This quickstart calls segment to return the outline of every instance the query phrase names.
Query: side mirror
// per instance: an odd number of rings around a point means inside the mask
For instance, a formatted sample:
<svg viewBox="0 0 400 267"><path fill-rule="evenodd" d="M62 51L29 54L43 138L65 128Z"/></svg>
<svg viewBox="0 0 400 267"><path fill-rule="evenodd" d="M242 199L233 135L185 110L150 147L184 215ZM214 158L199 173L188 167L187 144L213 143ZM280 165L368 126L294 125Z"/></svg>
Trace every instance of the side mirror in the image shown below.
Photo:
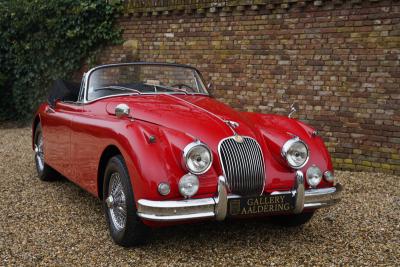
<svg viewBox="0 0 400 267"><path fill-rule="evenodd" d="M115 108L115 114L117 118L130 117L130 109L128 105L124 104L118 104Z"/></svg>

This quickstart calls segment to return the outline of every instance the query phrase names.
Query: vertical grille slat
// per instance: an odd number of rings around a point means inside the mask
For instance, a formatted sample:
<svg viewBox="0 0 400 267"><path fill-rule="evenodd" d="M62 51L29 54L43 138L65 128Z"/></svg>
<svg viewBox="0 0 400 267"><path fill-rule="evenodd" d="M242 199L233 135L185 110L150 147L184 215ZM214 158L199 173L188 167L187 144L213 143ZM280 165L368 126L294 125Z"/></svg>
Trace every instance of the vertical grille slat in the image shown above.
<svg viewBox="0 0 400 267"><path fill-rule="evenodd" d="M238 171L236 166L234 162L234 155L235 155L233 150L229 144L228 144L226 148L227 150L228 158L231 160L227 163L231 165L229 167L230 171L229 175L232 176L236 176L238 175ZM238 186L238 182L236 179L235 181L231 181L233 182L233 186Z"/></svg>
<svg viewBox="0 0 400 267"><path fill-rule="evenodd" d="M245 184L244 169L244 163L242 159L244 159L241 157L237 157L236 160L237 160L237 164L238 174L240 178L239 186L242 188L245 188ZM231 141L230 139L231 145L232 149L233 148L235 155L240 155L240 146L235 146L232 139Z"/></svg>
<svg viewBox="0 0 400 267"><path fill-rule="evenodd" d="M221 141L219 145L219 153L224 173L231 191L233 193L241 195L254 195L263 193L265 176L264 163L261 149L257 141L249 137L243 137L243 142L236 142L232 136Z"/></svg>
<svg viewBox="0 0 400 267"><path fill-rule="evenodd" d="M255 148L254 143L249 143L250 151L251 151L250 156L251 154L251 160L253 163L252 168L252 172L253 174L251 178L252 178L252 183L256 183L256 179L258 172L259 174L259 169L257 165L260 163L257 160L257 156Z"/></svg>
<svg viewBox="0 0 400 267"><path fill-rule="evenodd" d="M248 161L247 162L247 170L246 174L248 178L247 181L247 185L246 190L251 190L251 185L253 182L254 177L252 169L252 164L253 160L252 158ZM251 151L250 146L247 142L243 144L245 148L243 154L247 153L245 152L249 153L249 156L253 156L252 155L249 151Z"/></svg>
<svg viewBox="0 0 400 267"><path fill-rule="evenodd" d="M261 152L257 150L258 146L254 143L251 144L252 148L253 154L255 164L254 165L255 169L254 172L257 173L263 173L263 167L262 156L258 154Z"/></svg>

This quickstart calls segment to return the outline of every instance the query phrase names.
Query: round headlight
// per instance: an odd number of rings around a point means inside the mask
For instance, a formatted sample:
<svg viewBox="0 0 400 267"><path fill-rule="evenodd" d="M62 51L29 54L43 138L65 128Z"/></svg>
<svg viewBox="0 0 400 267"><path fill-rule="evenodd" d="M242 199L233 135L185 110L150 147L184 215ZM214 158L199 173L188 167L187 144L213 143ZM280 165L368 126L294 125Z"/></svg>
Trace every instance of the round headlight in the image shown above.
<svg viewBox="0 0 400 267"><path fill-rule="evenodd" d="M311 187L315 188L320 182L322 178L322 173L320 169L316 166L314 165L307 169L306 176L307 182Z"/></svg>
<svg viewBox="0 0 400 267"><path fill-rule="evenodd" d="M204 144L199 141L191 143L184 148L183 157L184 162L186 167L188 171L194 174L202 174L209 170L211 166L212 162L212 155L209 148Z"/></svg>
<svg viewBox="0 0 400 267"><path fill-rule="evenodd" d="M286 160L290 167L297 169L302 168L307 162L309 158L309 151L305 143L298 138L294 138L287 141L283 146L282 150L282 154L286 159Z"/></svg>
<svg viewBox="0 0 400 267"><path fill-rule="evenodd" d="M199 182L198 177L192 174L187 174L183 176L180 178L178 186L179 186L179 191L183 197L190 197L196 194L199 188Z"/></svg>
<svg viewBox="0 0 400 267"><path fill-rule="evenodd" d="M328 171L324 172L324 177L326 181L330 182L334 182L334 178L335 180L333 173L331 171Z"/></svg>

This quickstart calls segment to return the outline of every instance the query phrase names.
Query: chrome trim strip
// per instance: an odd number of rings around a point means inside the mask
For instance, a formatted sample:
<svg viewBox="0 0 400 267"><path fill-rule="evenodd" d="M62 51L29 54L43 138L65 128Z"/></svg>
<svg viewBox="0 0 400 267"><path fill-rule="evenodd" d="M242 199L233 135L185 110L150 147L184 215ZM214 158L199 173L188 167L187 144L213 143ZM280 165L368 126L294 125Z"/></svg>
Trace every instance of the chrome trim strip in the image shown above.
<svg viewBox="0 0 400 267"><path fill-rule="evenodd" d="M305 195L305 201L304 208L318 208L330 206L335 204L339 202L341 193L343 190L343 186L339 183L338 183L333 187L328 188L314 189L306 190Z"/></svg>
<svg viewBox="0 0 400 267"><path fill-rule="evenodd" d="M181 92L165 92L161 93L147 92L149 93L144 92L140 94L134 93L118 94L105 96L101 97L91 100L83 101L82 104L90 104L97 101L104 99L115 97L124 96L150 96L165 95L177 95L175 94L182 95L186 95L185 93ZM208 94L198 93L192 93L189 95L196 95L209 96Z"/></svg>
<svg viewBox="0 0 400 267"><path fill-rule="evenodd" d="M304 190L304 208L320 208L333 205L340 201L340 195L343 190L343 186L338 182L334 187L315 189ZM291 191L275 191L271 193L271 195L290 194L288 193L294 194L296 193L296 189Z"/></svg>
<svg viewBox="0 0 400 267"><path fill-rule="evenodd" d="M292 191L274 191L269 194L271 195L277 195L286 194L290 194L294 192Z"/></svg>
<svg viewBox="0 0 400 267"><path fill-rule="evenodd" d="M201 199L190 199L171 201L155 201L143 199L140 199L138 202L140 208L138 208L138 212L141 212L141 208L143 208L150 207L154 209L173 208L188 208L208 206L215 205L215 202L213 198L203 198Z"/></svg>
<svg viewBox="0 0 400 267"><path fill-rule="evenodd" d="M227 195L227 191L226 180L224 176L218 176L218 196L214 197L199 199L189 199L173 201L156 201L141 199L137 202L137 215L143 219L154 221L184 221L196 219L201 219L212 218L216 220L223 220L227 217L228 200L242 198L237 195ZM336 186L328 188L304 190L303 195L301 192L301 176L299 173L295 179L299 182L296 189L289 191L272 192L271 195L288 194L290 193L296 197L296 202L299 208L297 211L301 208L315 209L333 205L340 201L340 194L343 188L340 184L336 184ZM299 196L303 196L303 205L297 200ZM304 184L304 176L303 181Z"/></svg>
<svg viewBox="0 0 400 267"><path fill-rule="evenodd" d="M214 198L206 198L202 199L191 199L176 201L154 201L143 199L139 199L137 206L137 212L138 216L144 219L160 221L171 221L186 220L190 219L199 218L214 217L215 215L214 211L215 203Z"/></svg>
<svg viewBox="0 0 400 267"><path fill-rule="evenodd" d="M157 214L146 214L144 213L138 214L141 218L152 221L180 221L197 219L212 218L215 216L214 212L205 212L201 213L196 213L195 216L192 214L169 215L167 215L160 216Z"/></svg>
<svg viewBox="0 0 400 267"><path fill-rule="evenodd" d="M175 96L172 94L165 94L179 101L181 101L189 105L197 108L211 115L224 123L233 133L234 134L236 134L235 130L229 126L230 125L226 123L226 121L219 116L201 107L183 99Z"/></svg>

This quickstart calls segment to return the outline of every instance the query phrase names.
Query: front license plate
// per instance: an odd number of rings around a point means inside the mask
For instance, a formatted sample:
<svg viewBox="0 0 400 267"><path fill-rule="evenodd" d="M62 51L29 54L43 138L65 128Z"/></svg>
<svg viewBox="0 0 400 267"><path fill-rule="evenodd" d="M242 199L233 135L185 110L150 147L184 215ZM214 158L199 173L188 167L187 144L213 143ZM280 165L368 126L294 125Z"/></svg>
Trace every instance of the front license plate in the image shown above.
<svg viewBox="0 0 400 267"><path fill-rule="evenodd" d="M290 212L293 208L293 199L291 194L284 194L280 195L268 195L262 196L241 198L233 199L229 199L228 204L228 216L246 216L263 215L278 213Z"/></svg>

